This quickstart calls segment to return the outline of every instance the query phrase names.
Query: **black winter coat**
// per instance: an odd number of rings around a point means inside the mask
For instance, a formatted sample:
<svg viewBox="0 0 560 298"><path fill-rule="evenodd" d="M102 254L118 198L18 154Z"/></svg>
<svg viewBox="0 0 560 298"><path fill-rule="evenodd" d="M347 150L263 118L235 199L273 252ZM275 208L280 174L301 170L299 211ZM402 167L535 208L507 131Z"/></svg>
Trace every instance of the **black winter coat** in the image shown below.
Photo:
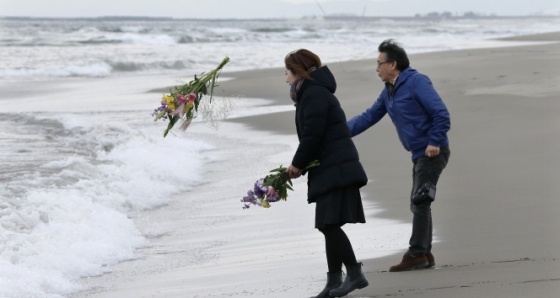
<svg viewBox="0 0 560 298"><path fill-rule="evenodd" d="M296 123L299 145L292 161L292 165L300 169L304 169L306 165L315 160L319 160L320 166L312 168L308 171L308 199L309 203L316 201L317 197L330 191L339 188L354 185L361 187L367 184L368 179L359 159L358 152L351 138L344 111L334 93L336 89L336 80L326 65L310 73L313 80L305 80L297 94L296 115Z"/></svg>

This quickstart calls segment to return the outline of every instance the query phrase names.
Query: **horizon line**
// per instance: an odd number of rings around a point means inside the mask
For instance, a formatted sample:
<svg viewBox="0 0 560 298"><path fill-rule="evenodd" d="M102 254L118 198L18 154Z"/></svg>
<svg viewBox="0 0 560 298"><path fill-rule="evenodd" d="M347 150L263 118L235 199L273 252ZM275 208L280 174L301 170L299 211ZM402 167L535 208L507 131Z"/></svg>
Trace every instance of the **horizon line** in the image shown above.
<svg viewBox="0 0 560 298"><path fill-rule="evenodd" d="M0 16L0 19L5 20L78 20L165 20L169 21L178 20L182 21L189 20L268 20L291 19L375 19L463 19L480 19L503 18L551 18L560 17L560 13L556 15L550 14L507 15L482 15L474 13L469 15L428 15L401 15L385 16L361 16L349 14L312 15L297 17L280 17L258 18L213 17L205 18L178 18L163 16L129 16L117 15L95 16L88 17L70 16L58 16L54 17L44 16Z"/></svg>

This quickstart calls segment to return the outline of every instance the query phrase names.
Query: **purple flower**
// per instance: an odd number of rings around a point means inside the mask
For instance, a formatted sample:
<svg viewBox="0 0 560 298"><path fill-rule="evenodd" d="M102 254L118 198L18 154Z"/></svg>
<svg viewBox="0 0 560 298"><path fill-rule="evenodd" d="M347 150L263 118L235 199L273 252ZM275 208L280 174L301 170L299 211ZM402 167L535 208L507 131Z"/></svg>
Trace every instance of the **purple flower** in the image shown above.
<svg viewBox="0 0 560 298"><path fill-rule="evenodd" d="M247 196L244 196L242 200L240 201L245 203L243 209L248 209L252 203L254 205L259 205L258 199L255 196L253 190L249 190L247 193Z"/></svg>
<svg viewBox="0 0 560 298"><path fill-rule="evenodd" d="M271 202L276 202L280 200L280 196L276 194L275 195L267 198L268 201Z"/></svg>
<svg viewBox="0 0 560 298"><path fill-rule="evenodd" d="M260 179L256 181L254 185L254 193L256 197L260 198L264 198L267 190L267 188L263 186L264 180L265 179Z"/></svg>

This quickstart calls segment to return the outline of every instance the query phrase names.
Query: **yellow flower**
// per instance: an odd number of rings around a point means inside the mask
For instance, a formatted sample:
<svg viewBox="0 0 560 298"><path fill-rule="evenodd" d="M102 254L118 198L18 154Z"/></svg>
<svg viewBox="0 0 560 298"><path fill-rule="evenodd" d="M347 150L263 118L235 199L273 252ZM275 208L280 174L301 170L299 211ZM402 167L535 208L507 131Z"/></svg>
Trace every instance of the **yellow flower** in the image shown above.
<svg viewBox="0 0 560 298"><path fill-rule="evenodd" d="M166 104L167 106L170 111L174 111L176 109L175 100L171 95L164 95L162 98L162 99Z"/></svg>
<svg viewBox="0 0 560 298"><path fill-rule="evenodd" d="M162 101L163 100L168 104L174 101L174 98L170 95L165 95L162 97Z"/></svg>
<svg viewBox="0 0 560 298"><path fill-rule="evenodd" d="M270 206L270 204L267 199L263 199L261 205L262 208L269 208Z"/></svg>

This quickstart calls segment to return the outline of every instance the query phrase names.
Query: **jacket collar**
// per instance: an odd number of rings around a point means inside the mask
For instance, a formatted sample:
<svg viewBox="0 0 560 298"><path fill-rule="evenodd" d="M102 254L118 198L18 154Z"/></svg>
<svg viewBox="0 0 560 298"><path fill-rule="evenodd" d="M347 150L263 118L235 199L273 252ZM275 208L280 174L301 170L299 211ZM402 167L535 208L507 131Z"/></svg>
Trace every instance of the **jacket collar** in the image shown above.
<svg viewBox="0 0 560 298"><path fill-rule="evenodd" d="M416 72L416 70L410 67L408 67L401 71L398 77L394 86L396 88L405 82L409 76Z"/></svg>

